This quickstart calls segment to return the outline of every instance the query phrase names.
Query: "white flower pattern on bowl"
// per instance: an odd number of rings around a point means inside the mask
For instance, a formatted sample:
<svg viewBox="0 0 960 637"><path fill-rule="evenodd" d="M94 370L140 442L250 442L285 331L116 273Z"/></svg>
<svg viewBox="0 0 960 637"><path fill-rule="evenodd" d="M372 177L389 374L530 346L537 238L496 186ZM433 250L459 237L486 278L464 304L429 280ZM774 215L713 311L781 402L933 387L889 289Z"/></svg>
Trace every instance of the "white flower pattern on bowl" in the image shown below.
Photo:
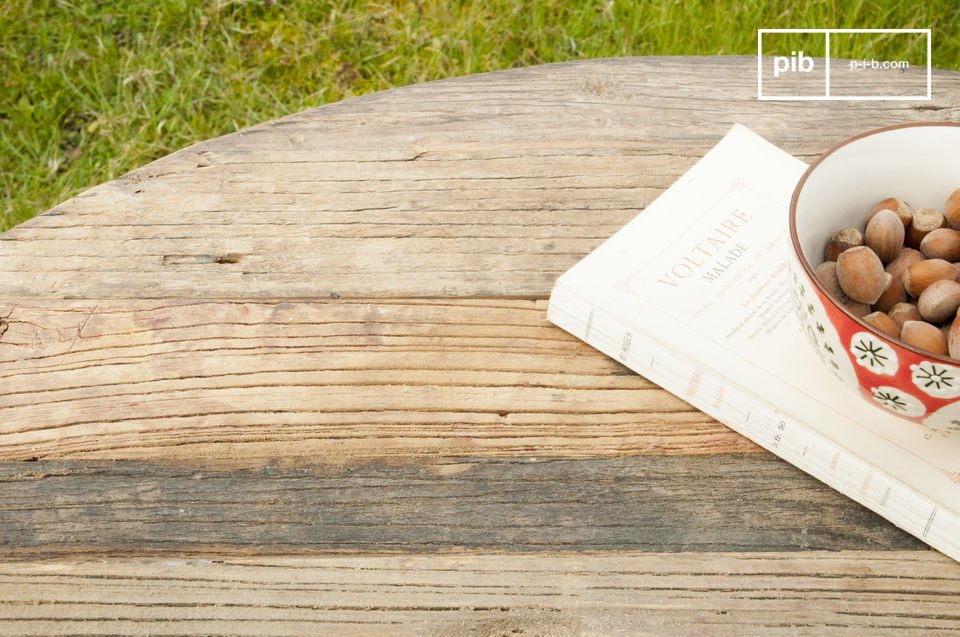
<svg viewBox="0 0 960 637"><path fill-rule="evenodd" d="M897 371L899 366L897 354L892 348L868 332L858 332L851 337L850 350L857 364L876 374L893 376Z"/></svg>
<svg viewBox="0 0 960 637"><path fill-rule="evenodd" d="M838 333L829 319L819 297L807 285L804 278L798 275L800 267L795 260L791 260L792 280L791 291L794 304L795 314L800 320L801 331L810 342L817 356L827 369L846 385L856 389L858 385L853 366L845 352Z"/></svg>
<svg viewBox="0 0 960 637"><path fill-rule="evenodd" d="M899 415L914 417L922 416L926 411L926 409L921 401L915 397L894 387L886 386L879 386L870 389L874 400L888 410Z"/></svg>
<svg viewBox="0 0 960 637"><path fill-rule="evenodd" d="M943 406L924 420L924 424L932 429L949 432L960 432L960 403L954 403Z"/></svg>
<svg viewBox="0 0 960 637"><path fill-rule="evenodd" d="M918 364L910 366L911 372L911 380L920 390L929 395L938 398L952 398L960 396L960 368L940 363L936 363L929 361L923 361Z"/></svg>

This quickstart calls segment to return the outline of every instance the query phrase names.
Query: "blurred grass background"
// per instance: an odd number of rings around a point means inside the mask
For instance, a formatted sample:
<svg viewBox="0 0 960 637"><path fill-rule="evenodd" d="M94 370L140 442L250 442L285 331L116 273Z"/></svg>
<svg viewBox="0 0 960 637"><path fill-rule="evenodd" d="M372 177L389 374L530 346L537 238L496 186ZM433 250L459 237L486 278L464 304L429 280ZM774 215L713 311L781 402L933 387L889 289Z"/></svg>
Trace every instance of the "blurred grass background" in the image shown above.
<svg viewBox="0 0 960 637"><path fill-rule="evenodd" d="M756 54L756 28L933 28L933 65L960 69L960 4L950 0L911 2L744 0L740 2L682 1L492 0L395 2L228 0L193 2L183 0L69 1L4 0L0 10L0 232L93 185L108 180L186 145L297 111L355 95L416 82L526 65L607 56ZM857 57L872 57L868 41Z"/></svg>

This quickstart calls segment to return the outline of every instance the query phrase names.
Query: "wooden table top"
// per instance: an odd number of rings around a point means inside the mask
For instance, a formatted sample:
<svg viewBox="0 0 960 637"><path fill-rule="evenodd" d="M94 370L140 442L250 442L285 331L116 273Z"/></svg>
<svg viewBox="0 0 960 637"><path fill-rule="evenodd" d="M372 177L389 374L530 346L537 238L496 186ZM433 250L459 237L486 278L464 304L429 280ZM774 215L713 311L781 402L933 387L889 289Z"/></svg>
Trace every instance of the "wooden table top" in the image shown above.
<svg viewBox="0 0 960 637"><path fill-rule="evenodd" d="M935 71L932 102L757 102L754 57L612 59L542 66L412 86L332 104L192 146L69 200L0 237L0 634L100 634L576 635L587 634L923 634L960 629L960 565L546 322L546 300L556 278L639 212L740 121L807 162L846 136L903 121L960 121L960 73Z"/></svg>

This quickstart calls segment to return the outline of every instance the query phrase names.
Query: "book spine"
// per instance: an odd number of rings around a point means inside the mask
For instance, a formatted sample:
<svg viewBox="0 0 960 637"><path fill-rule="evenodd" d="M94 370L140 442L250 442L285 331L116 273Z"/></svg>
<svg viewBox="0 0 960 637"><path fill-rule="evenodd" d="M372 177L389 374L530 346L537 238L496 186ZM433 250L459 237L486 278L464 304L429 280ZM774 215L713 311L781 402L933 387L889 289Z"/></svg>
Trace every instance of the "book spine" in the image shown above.
<svg viewBox="0 0 960 637"><path fill-rule="evenodd" d="M719 373L699 365L659 342L655 337L620 320L611 313L591 304L575 293L558 284L551 296L548 308L548 320L618 361L785 460L884 517L896 525L954 559L960 561L960 517L893 477L881 468L832 441L794 417L780 412L769 403Z"/></svg>

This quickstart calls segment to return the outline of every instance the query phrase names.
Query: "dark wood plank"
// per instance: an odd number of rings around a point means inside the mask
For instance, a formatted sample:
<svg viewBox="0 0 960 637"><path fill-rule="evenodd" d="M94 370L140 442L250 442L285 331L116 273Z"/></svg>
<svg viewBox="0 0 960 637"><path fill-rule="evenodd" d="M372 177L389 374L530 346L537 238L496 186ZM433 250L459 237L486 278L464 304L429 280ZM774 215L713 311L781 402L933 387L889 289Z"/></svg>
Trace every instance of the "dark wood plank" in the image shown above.
<svg viewBox="0 0 960 637"><path fill-rule="evenodd" d="M99 462L51 461L0 464L0 555L6 558L84 554L236 554L398 551L427 552L473 549L526 552L631 550L654 551L769 551L926 548L921 543L864 508L780 460L764 455L747 454L700 457L628 457L615 459L539 460L477 458L460 462L348 465L343 467L285 468L277 466L218 471L135 461Z"/></svg>

